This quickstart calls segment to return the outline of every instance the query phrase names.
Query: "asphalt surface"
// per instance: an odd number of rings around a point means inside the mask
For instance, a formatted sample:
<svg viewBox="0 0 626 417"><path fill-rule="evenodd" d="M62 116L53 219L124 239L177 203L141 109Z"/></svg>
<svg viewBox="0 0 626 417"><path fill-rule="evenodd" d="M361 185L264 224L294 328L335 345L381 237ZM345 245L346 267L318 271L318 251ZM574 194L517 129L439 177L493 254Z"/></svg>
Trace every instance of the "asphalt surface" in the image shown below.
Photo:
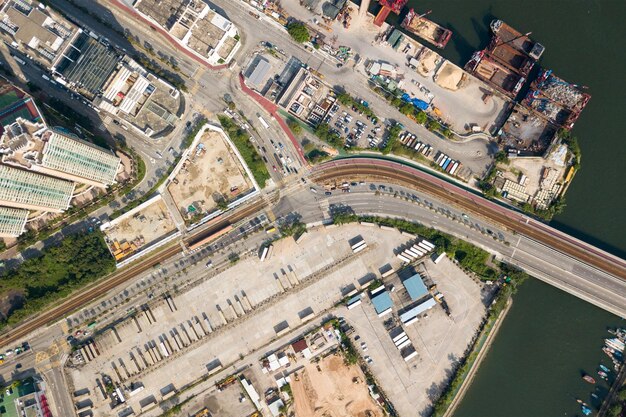
<svg viewBox="0 0 626 417"><path fill-rule="evenodd" d="M436 228L473 243L496 255L498 259L502 259L522 267L534 276L622 316L626 316L626 283L522 236L513 234L481 218L468 216L455 208L444 204L421 192L390 184L368 183L352 187L350 193L333 192L331 196L326 196L323 189L313 183L292 182L281 191L282 198L273 209L274 215L281 219L297 213L305 223L321 223L331 218L330 211L348 207L358 214L369 214L410 219ZM159 268L137 276L111 291L107 296L92 303L67 319L86 324L89 320L101 319L85 313L99 305L108 305L109 314L105 312L102 317L103 323L116 320L123 316L129 307L139 305L167 291L178 282L201 278L206 271L206 263L209 258L215 265L224 265L232 252L252 254L268 236L263 232L253 234L244 240L244 236L254 229L246 218L231 234L188 256L179 255L161 264ZM62 343L67 335L66 321L36 331L29 341L33 350L0 366L0 376L9 381L18 360L23 369L49 367L49 361L37 362L37 353L49 350L50 343ZM120 297L125 291L133 293L129 296ZM166 276L173 280L164 285ZM55 386L61 381L55 376ZM317 193L310 191L311 186L316 189Z"/></svg>

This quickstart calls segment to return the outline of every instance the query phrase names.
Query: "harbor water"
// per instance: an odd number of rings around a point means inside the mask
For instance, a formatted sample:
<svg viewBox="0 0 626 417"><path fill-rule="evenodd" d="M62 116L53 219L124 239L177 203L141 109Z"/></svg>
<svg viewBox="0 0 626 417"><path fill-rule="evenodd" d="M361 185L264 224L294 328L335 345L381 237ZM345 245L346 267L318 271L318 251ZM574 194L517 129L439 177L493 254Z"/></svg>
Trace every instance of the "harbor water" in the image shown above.
<svg viewBox="0 0 626 417"><path fill-rule="evenodd" d="M531 38L547 47L540 62L543 67L553 69L555 74L566 80L586 87L592 98L574 127L573 134L578 137L582 152L582 168L577 174L566 195L567 208L552 223L556 227L626 259L626 217L624 209L626 202L624 179L626 175L626 143L624 139L624 107L626 103L626 57L622 43L626 36L626 26L622 21L626 13L626 0L553 0L496 1L484 0L453 0L444 2L432 0L409 0L404 13L412 6L419 14L431 10L429 18L453 31L453 35L445 50L439 51L446 58L461 66L467 62L473 51L484 48L492 36L488 24L497 17L523 33L532 32ZM398 18L391 13L388 22L397 22Z"/></svg>
<svg viewBox="0 0 626 417"><path fill-rule="evenodd" d="M624 321L594 306L540 281L533 279L524 283L514 298L514 303L488 353L459 407L453 417L514 417L571 416L582 415L580 407L576 402L577 397L594 407L600 405L590 397L594 392L601 398L609 387L597 376L598 364L612 365L607 355L602 352L603 338L611 337L606 330L606 326L624 325ZM594 386L580 379L585 372L591 375L599 382Z"/></svg>
<svg viewBox="0 0 626 417"><path fill-rule="evenodd" d="M462 1L409 0L408 7L414 7L419 14L431 10L429 18L455 32L443 56L462 67L474 50L484 48L491 36L488 24L497 17L523 33L532 32L531 37L547 47L540 63L567 81L587 86L592 98L572 132L578 137L582 152L582 165L567 193L567 208L551 224L556 227L626 259L626 196L624 182L626 171L626 145L624 141L624 109L626 102L626 58L622 44L626 36L626 26L622 21L626 13L626 2L622 0L554 0L494 1L484 0ZM625 324L623 320L579 299L534 279L524 284L514 299L514 304L469 390L455 413L455 417L544 416L568 416L583 415L575 399L580 398L593 406L590 396L595 387L581 380L582 373L587 372L597 378L597 367L601 360L608 364L606 355L601 351L607 327ZM602 382L597 385L601 394L606 385ZM391 24L396 18L392 14L388 20Z"/></svg>

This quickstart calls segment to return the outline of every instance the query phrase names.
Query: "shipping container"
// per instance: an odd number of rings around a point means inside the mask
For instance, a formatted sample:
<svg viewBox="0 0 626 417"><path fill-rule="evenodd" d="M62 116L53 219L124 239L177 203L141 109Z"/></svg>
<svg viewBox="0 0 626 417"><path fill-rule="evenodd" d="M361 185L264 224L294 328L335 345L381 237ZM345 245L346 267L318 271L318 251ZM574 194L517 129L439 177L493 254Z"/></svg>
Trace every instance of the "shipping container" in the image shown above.
<svg viewBox="0 0 626 417"><path fill-rule="evenodd" d="M410 345L411 345L411 341L407 338L407 340L402 343L398 345L397 346L398 349L401 350L406 347Z"/></svg>
<svg viewBox="0 0 626 417"><path fill-rule="evenodd" d="M394 344L399 340L406 336L406 332L402 331L402 332L393 338L392 337L392 341L394 342Z"/></svg>
<svg viewBox="0 0 626 417"><path fill-rule="evenodd" d="M394 341L395 346L398 347L408 340L410 339L408 337L405 333L404 336Z"/></svg>
<svg viewBox="0 0 626 417"><path fill-rule="evenodd" d="M361 246L360 246L353 251L355 253L357 253L365 249L368 246L365 244Z"/></svg>
<svg viewBox="0 0 626 417"><path fill-rule="evenodd" d="M426 245L431 248L431 250L435 249L435 245L430 242L426 240L422 240L424 241L420 242Z"/></svg>
<svg viewBox="0 0 626 417"><path fill-rule="evenodd" d="M402 262L409 263L411 262L410 259L401 254L397 254L397 256Z"/></svg>
<svg viewBox="0 0 626 417"><path fill-rule="evenodd" d="M432 249L422 241L418 243L418 246L427 252L430 252Z"/></svg>
<svg viewBox="0 0 626 417"><path fill-rule="evenodd" d="M363 240L361 240L357 242L351 246L352 251L353 250L365 243L365 241Z"/></svg>
<svg viewBox="0 0 626 417"><path fill-rule="evenodd" d="M266 246L262 251L260 258L260 261L263 262L266 258L269 251L269 247Z"/></svg>

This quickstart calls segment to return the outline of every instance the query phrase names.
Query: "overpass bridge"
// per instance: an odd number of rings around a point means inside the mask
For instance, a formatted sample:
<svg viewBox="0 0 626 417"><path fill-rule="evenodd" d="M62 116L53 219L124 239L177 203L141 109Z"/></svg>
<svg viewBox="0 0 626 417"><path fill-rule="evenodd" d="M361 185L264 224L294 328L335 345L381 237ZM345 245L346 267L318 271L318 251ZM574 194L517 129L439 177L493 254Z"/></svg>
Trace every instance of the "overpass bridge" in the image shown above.
<svg viewBox="0 0 626 417"><path fill-rule="evenodd" d="M312 180L319 183L351 181L365 179L397 184L426 193L471 215L488 220L517 235L527 243L527 253L523 256L513 251L510 261L534 276L622 317L626 317L626 261L519 212L512 210L438 177L411 166L389 160L357 157L330 161L315 167L310 176Z"/></svg>

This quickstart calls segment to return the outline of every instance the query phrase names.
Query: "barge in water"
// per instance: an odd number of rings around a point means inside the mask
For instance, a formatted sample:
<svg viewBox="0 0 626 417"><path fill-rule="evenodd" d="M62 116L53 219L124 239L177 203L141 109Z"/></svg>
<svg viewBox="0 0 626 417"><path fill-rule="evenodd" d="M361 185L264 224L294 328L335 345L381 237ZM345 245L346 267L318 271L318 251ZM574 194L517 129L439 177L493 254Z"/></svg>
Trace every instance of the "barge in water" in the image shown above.
<svg viewBox="0 0 626 417"><path fill-rule="evenodd" d="M529 56L531 58L538 61L545 50L545 47L541 44L533 41L527 36L531 33L526 34L522 34L505 23L501 20L497 19L491 22L490 26L495 36L500 39L502 43L507 44Z"/></svg>
<svg viewBox="0 0 626 417"><path fill-rule="evenodd" d="M528 76L545 49L542 45L531 40L527 34L522 34L500 20L494 20L490 25L494 35L486 48L480 51L476 51L465 66L466 70L480 79L488 83L514 100L527 81Z"/></svg>
<svg viewBox="0 0 626 417"><path fill-rule="evenodd" d="M490 55L486 50L481 51L476 51L465 66L465 68L469 73L486 82L502 93L514 99L526 82L526 78L517 72Z"/></svg>
<svg viewBox="0 0 626 417"><path fill-rule="evenodd" d="M418 36L439 48L444 48L450 40L452 33L449 29L444 28L428 19L424 17L431 12L430 11L421 15L417 14L413 8L411 8L406 16L403 20L401 26L408 31Z"/></svg>
<svg viewBox="0 0 626 417"><path fill-rule="evenodd" d="M535 81L531 85L531 89L523 101L523 103L556 125L569 130L573 128L574 124L589 101L591 97L591 95L582 91L580 86L568 82L554 75L551 70L543 70Z"/></svg>

